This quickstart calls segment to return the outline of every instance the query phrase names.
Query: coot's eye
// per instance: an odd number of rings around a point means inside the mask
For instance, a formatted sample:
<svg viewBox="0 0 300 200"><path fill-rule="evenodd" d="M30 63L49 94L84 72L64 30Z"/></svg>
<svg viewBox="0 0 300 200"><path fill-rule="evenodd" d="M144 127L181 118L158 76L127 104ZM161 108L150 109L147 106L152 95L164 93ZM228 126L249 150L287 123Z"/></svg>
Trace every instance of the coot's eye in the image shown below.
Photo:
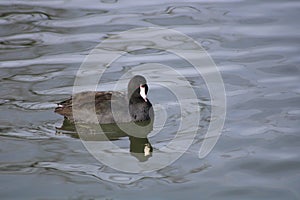
<svg viewBox="0 0 300 200"><path fill-rule="evenodd" d="M142 88L146 87L146 84L141 84L140 87L144 87Z"/></svg>

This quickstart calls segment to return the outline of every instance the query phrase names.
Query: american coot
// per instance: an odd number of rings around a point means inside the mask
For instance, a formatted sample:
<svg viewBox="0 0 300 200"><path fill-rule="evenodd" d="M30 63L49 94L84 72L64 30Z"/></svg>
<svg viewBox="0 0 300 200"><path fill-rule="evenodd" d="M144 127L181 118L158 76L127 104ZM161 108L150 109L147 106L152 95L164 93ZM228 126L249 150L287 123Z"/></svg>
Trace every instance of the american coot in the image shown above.
<svg viewBox="0 0 300 200"><path fill-rule="evenodd" d="M58 106L55 110L55 112L60 114L72 122L77 121L85 123L89 123L91 118L91 112L96 112L99 124L121 123L132 122L140 122L149 120L153 119L154 115L152 105L147 98L148 87L146 83L146 79L142 76L136 75L129 81L128 85L128 89L127 96L120 92L110 91L89 91L76 94L69 99L58 103ZM72 106L79 110L80 114L79 116L76 116L76 120L74 120L72 110ZM95 101L92 99L95 98Z"/></svg>

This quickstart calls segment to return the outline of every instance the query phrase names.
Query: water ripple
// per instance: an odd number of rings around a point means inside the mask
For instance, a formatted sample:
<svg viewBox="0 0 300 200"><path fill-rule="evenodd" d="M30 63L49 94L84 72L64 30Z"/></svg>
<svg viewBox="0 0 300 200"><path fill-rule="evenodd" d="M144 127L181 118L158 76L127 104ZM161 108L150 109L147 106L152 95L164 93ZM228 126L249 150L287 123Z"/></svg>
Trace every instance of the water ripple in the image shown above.
<svg viewBox="0 0 300 200"><path fill-rule="evenodd" d="M22 23L38 21L46 20L50 20L52 18L47 13L41 12L7 12L1 14L0 17L2 17L0 23L0 25L3 24L15 23L22 22Z"/></svg>
<svg viewBox="0 0 300 200"><path fill-rule="evenodd" d="M157 174L151 174L153 175L147 174L146 176L142 174L129 174L121 173L103 172L102 166L93 165L81 164L75 164L47 162L40 162L35 165L35 167L41 168L54 169L67 173L71 173L79 175L88 175L94 177L96 177L102 180L120 184L124 184L127 185L132 184L142 179L147 177L147 178L151 177L152 178L160 178L161 176Z"/></svg>

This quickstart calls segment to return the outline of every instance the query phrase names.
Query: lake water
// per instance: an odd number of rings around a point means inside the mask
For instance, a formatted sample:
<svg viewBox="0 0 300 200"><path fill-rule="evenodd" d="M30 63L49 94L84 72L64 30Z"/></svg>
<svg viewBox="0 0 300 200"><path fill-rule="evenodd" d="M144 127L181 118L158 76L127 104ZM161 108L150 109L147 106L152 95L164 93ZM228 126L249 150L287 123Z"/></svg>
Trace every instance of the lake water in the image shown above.
<svg viewBox="0 0 300 200"><path fill-rule="evenodd" d="M6 0L0 2L0 84L0 195L1 199L206 199L280 199L293 200L300 199L300 138L299 134L300 126L300 36L299 32L300 2L291 0L285 1L191 1L187 2L171 1L143 1L93 0L85 2L77 0L63 1L12 1ZM174 67L183 73L195 88L199 88L197 95L201 112L201 119L198 132L192 145L177 161L163 168L145 173L128 173L113 169L95 159L87 150L79 139L65 132L61 132L56 129L63 124L63 117L53 112L56 103L69 97L72 93L75 76L86 55L102 41L110 36L133 28L158 26L172 29L182 32L201 44L218 66L225 85L227 101L227 115L221 137L209 155L202 159L197 156L210 121L210 95L203 79L192 71L186 62L174 55L159 51L139 52L126 55L113 63L101 82L105 88L110 88L122 74L146 63L155 62ZM162 132L148 138L155 150L163 146L173 139L180 118L180 110L173 94L166 89L150 82L149 98L153 104L166 107L168 119ZM113 142L128 151L129 142L127 137L117 137ZM169 73L165 71L155 74L158 78ZM135 73L142 74L146 73L141 66Z"/></svg>

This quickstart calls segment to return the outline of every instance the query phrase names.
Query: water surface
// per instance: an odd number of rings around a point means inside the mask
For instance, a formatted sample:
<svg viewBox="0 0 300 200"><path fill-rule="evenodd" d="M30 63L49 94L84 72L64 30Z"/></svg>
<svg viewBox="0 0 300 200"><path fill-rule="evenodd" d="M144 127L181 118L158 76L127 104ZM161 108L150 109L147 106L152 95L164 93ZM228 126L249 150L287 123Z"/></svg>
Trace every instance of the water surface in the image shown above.
<svg viewBox="0 0 300 200"><path fill-rule="evenodd" d="M0 1L0 79L1 83L0 98L0 199L182 199L188 197L194 199L299 199L300 175L300 140L299 135L300 121L300 79L299 56L300 26L298 22L300 5L299 1L190 1L186 3L175 1L151 1L147 2L107 0L98 1L94 0L84 3L80 1ZM156 62L175 67L188 77L191 83L201 91L198 95L201 109L201 121L198 134L193 144L181 158L169 166L151 173L133 174L116 171L100 163L89 154L79 139L66 134L59 134L55 128L62 125L64 119L53 112L55 104L71 95L75 75L86 55L100 42L111 35L134 28L160 25L180 31L196 40L206 49L218 66L225 83L227 99L227 113L225 126L221 137L212 152L204 159L198 159L198 151L202 143L203 135L207 129L210 116L210 97L203 79L191 72L188 64L173 55L158 51L144 54L129 54L121 58L113 64L102 82L108 88L125 72L147 62ZM165 128L165 132L148 138L156 149L164 145L174 136L179 117L174 96L165 89L149 83L151 91L149 97L153 103L169 106L170 119ZM128 140L121 137L115 143L126 148Z"/></svg>

